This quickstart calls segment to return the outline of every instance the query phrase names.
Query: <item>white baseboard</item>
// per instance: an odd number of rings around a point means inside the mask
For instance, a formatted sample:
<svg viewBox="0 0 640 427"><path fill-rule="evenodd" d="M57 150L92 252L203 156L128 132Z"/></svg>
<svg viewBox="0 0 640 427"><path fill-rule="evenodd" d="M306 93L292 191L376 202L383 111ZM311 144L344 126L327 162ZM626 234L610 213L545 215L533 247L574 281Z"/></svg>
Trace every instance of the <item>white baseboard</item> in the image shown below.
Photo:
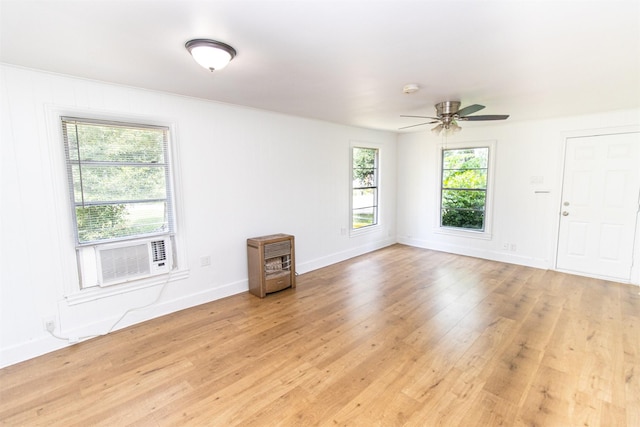
<svg viewBox="0 0 640 427"><path fill-rule="evenodd" d="M59 302L61 326L55 333L65 339L58 339L43 331L42 335L26 342L0 349L0 368L14 364L76 344L77 342L106 334L115 324L114 331L175 312L243 292L248 291L248 280L243 280L165 301L160 301L156 304L138 310L129 308L130 312L120 321L124 311L117 314L96 320L89 320L96 315L74 312L70 314L69 310L81 309L82 304L69 305L63 300ZM74 326L64 327L72 316L76 319ZM86 316L86 322L76 320ZM90 313L91 309L83 311Z"/></svg>
<svg viewBox="0 0 640 427"><path fill-rule="evenodd" d="M510 252L486 250L464 246L434 242L429 242L424 240L402 237L398 237L398 243L416 247L467 256L495 261L542 269L550 269L550 261L516 254Z"/></svg>
<svg viewBox="0 0 640 427"><path fill-rule="evenodd" d="M43 335L26 343L21 343L0 349L0 368L2 368L48 353L67 347L69 344L63 341L57 340L48 335Z"/></svg>
<svg viewBox="0 0 640 427"><path fill-rule="evenodd" d="M327 256L318 258L302 263L296 264L296 269L297 273L302 274L340 262L395 244L397 242L392 238L391 238L368 243L364 245L344 251L331 254Z"/></svg>

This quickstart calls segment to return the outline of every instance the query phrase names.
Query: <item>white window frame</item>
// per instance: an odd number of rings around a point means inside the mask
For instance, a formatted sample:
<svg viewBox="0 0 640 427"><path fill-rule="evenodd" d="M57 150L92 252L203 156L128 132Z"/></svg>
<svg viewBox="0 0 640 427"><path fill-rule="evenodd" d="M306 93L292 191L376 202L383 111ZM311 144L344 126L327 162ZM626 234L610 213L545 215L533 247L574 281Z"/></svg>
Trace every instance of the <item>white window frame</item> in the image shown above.
<svg viewBox="0 0 640 427"><path fill-rule="evenodd" d="M65 277L64 298L69 306L85 303L171 282L183 280L189 277L189 270L183 237L179 230L183 229L181 220L180 177L178 159L178 148L176 142L177 126L172 119L156 118L127 113L115 113L108 111L78 109L47 105L46 110L49 137L59 149L51 151L55 185L57 212L65 212L64 218L59 218L59 222L66 224L59 229L61 240L61 248L75 254L73 264L65 262L66 267L63 273ZM76 244L74 220L70 199L64 141L61 119L66 116L129 123L142 123L169 128L170 139L167 152L171 166L169 184L172 188L174 229L171 237L174 265L169 274L136 280L105 288L97 286L82 287L83 275L80 267L83 259L82 251L95 250L96 245L80 247Z"/></svg>
<svg viewBox="0 0 640 427"><path fill-rule="evenodd" d="M381 172L382 154L382 148L377 144L365 142L351 141L349 149L349 223L349 235L352 237L378 230L381 225L381 190L382 176ZM359 148L375 150L377 151L376 165L376 203L375 207L376 211L375 215L376 223L368 226L357 228L353 228L353 189L354 191L353 182L354 171L353 168L353 152L354 148Z"/></svg>
<svg viewBox="0 0 640 427"><path fill-rule="evenodd" d="M438 164L436 184L437 203L435 203L437 211L435 216L436 224L434 225L435 233L452 236L464 237L488 240L492 239L493 200L495 171L495 161L497 144L495 140L488 141L477 141L439 144L438 153ZM442 216L442 193L443 159L443 151L446 150L464 149L467 148L489 148L488 158L487 181L485 209L484 230L476 230L441 226Z"/></svg>

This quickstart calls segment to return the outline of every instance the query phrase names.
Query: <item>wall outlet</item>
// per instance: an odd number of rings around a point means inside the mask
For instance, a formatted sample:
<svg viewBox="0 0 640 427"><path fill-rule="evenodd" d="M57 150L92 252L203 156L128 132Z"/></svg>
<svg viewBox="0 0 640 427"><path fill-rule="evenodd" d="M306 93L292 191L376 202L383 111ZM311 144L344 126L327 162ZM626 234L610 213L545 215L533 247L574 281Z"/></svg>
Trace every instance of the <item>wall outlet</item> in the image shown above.
<svg viewBox="0 0 640 427"><path fill-rule="evenodd" d="M49 317L41 319L43 320L43 327L45 331L52 332L56 329L56 321L55 317Z"/></svg>
<svg viewBox="0 0 640 427"><path fill-rule="evenodd" d="M510 244L510 248L509 248L511 252L516 252L517 248L516 244L512 244L514 243Z"/></svg>
<svg viewBox="0 0 640 427"><path fill-rule="evenodd" d="M510 243L506 242L502 244L502 249L505 250L509 250L509 244Z"/></svg>
<svg viewBox="0 0 640 427"><path fill-rule="evenodd" d="M200 265L203 267L212 265L211 264L211 257L209 256L204 256L200 258Z"/></svg>
<svg viewBox="0 0 640 427"><path fill-rule="evenodd" d="M544 177L542 176L531 176L530 179L530 184L543 184L544 182Z"/></svg>

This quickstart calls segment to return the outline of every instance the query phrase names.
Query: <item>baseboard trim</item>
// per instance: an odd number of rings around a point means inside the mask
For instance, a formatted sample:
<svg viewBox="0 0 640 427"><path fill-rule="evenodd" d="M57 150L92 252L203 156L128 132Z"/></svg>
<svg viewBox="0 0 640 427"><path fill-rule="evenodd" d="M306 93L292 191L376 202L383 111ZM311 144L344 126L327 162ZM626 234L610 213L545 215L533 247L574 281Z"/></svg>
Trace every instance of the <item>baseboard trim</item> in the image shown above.
<svg viewBox="0 0 640 427"><path fill-rule="evenodd" d="M302 263L296 264L296 270L298 274L302 274L353 258L392 245L396 243L395 239L387 239L371 242L345 251L337 252L327 256L318 258Z"/></svg>
<svg viewBox="0 0 640 427"><path fill-rule="evenodd" d="M402 237L398 237L398 243L416 247L460 255L513 264L542 269L549 269L550 260L539 259L501 251L495 251L482 249L472 248L465 246L429 242L424 240Z"/></svg>
<svg viewBox="0 0 640 427"><path fill-rule="evenodd" d="M27 342L0 349L0 368L8 366L40 356L108 333L113 325L118 322L113 331L118 330L175 312L193 307L240 293L248 291L248 280L242 280L166 301L160 301L156 304L137 310L133 308L119 323L118 321L122 316L123 312L94 321L89 321L81 326L63 328L55 334L66 339L57 339L45 332L40 336ZM60 313L70 310L80 309L82 304L76 304L70 306L63 300L59 302Z"/></svg>

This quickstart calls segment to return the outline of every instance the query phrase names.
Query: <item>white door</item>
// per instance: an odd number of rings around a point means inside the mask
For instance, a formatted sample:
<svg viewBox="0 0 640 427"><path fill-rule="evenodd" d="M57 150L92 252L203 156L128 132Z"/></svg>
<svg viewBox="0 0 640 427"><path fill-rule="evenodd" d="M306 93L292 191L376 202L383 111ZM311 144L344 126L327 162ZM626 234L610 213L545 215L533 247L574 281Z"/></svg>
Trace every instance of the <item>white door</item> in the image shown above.
<svg viewBox="0 0 640 427"><path fill-rule="evenodd" d="M617 134L570 138L566 142L565 168L562 195L556 268L585 275L629 281L631 274L636 220L640 206L640 133Z"/></svg>

